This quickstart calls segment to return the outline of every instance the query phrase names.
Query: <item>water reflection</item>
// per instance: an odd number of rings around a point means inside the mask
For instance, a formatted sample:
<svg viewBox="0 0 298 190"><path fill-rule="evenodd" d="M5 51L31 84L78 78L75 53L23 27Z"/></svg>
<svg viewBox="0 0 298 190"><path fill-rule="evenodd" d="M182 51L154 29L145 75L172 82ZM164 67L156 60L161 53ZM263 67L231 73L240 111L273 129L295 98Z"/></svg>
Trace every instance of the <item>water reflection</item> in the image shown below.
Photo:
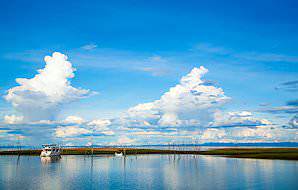
<svg viewBox="0 0 298 190"><path fill-rule="evenodd" d="M54 156L52 157L40 157L41 163L44 165L60 161L61 157L62 156Z"/></svg>
<svg viewBox="0 0 298 190"><path fill-rule="evenodd" d="M0 160L0 189L297 189L298 162L294 161L266 160L222 158L224 157L190 155L134 155L121 157L107 156L63 156L62 159L52 158L41 158L33 156L3 156Z"/></svg>

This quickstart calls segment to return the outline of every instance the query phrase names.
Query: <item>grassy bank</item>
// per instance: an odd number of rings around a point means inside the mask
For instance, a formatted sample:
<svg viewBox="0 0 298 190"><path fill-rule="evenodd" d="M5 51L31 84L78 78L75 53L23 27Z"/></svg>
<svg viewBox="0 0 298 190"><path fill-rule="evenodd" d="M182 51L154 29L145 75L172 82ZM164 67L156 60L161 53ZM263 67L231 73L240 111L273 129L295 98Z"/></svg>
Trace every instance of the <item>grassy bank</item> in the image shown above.
<svg viewBox="0 0 298 190"><path fill-rule="evenodd" d="M238 158L248 158L269 159L277 159L294 160L298 160L298 148L225 148L221 149L218 149L210 150L203 152L199 153L201 154L210 155L217 155L229 157Z"/></svg>
<svg viewBox="0 0 298 190"><path fill-rule="evenodd" d="M150 149L128 148L93 148L95 149L87 148L68 148L62 150L62 155L90 155L95 154L93 155L104 154L113 154L116 152L123 152L127 155L140 154L189 154L210 155L214 155L230 157L239 158L249 158L270 159L277 159L294 160L298 160L298 148L228 148L216 149L204 151L192 151L170 150L158 150ZM15 150L13 151L0 151L0 155L40 155L41 150Z"/></svg>
<svg viewBox="0 0 298 190"><path fill-rule="evenodd" d="M162 150L150 149L130 148L92 148L94 149L88 148L67 148L62 150L61 154L64 155L90 155L95 154L93 155L104 154L114 154L117 152L122 152L126 154L126 155L143 154L198 154L201 152L199 151L188 151L168 150ZM42 150L13 150L9 151L0 151L0 155L40 155L41 151Z"/></svg>

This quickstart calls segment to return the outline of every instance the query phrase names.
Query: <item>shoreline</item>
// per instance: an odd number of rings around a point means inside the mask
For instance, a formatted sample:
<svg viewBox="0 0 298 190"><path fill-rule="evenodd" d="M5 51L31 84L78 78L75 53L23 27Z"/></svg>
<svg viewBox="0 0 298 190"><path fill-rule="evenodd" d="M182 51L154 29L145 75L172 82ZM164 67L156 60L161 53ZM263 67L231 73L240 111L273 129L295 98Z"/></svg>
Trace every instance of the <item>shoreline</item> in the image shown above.
<svg viewBox="0 0 298 190"><path fill-rule="evenodd" d="M184 154L193 155L207 155L222 156L230 158L244 158L267 159L292 160L298 160L298 148L223 148L208 150L200 151L202 150L167 150L153 149L131 148L72 148L62 149L61 155L105 155L105 154L109 155L114 154L117 152L122 152L127 155L150 154L177 154L186 155ZM27 149L29 150L12 150L0 151L0 155L30 155L35 156L40 155L41 149L37 150L33 150Z"/></svg>

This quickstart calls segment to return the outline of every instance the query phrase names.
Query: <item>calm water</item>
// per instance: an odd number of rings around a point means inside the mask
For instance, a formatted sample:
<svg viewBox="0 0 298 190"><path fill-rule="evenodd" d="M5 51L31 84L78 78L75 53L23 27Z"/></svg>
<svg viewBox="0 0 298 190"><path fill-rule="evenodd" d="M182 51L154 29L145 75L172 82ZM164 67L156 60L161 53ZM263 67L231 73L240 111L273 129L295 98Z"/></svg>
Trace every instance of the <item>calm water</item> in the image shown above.
<svg viewBox="0 0 298 190"><path fill-rule="evenodd" d="M199 156L185 155L181 156L165 155L139 155L137 156L127 156L125 159L120 157L97 156L93 157L77 156L63 156L61 159L54 162L46 159L42 160L37 156L0 156L0 189L213 189L298 189L298 161L240 159L206 156Z"/></svg>

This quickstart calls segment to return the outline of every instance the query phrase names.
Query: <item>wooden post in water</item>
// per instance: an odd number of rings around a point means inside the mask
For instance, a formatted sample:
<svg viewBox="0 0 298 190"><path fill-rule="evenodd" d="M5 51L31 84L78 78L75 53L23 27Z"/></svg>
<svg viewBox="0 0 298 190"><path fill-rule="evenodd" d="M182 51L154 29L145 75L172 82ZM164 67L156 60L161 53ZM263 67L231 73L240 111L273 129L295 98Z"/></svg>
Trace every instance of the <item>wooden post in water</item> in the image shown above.
<svg viewBox="0 0 298 190"><path fill-rule="evenodd" d="M17 140L18 150L18 156L20 156L21 152L21 148L19 136L17 136Z"/></svg>

